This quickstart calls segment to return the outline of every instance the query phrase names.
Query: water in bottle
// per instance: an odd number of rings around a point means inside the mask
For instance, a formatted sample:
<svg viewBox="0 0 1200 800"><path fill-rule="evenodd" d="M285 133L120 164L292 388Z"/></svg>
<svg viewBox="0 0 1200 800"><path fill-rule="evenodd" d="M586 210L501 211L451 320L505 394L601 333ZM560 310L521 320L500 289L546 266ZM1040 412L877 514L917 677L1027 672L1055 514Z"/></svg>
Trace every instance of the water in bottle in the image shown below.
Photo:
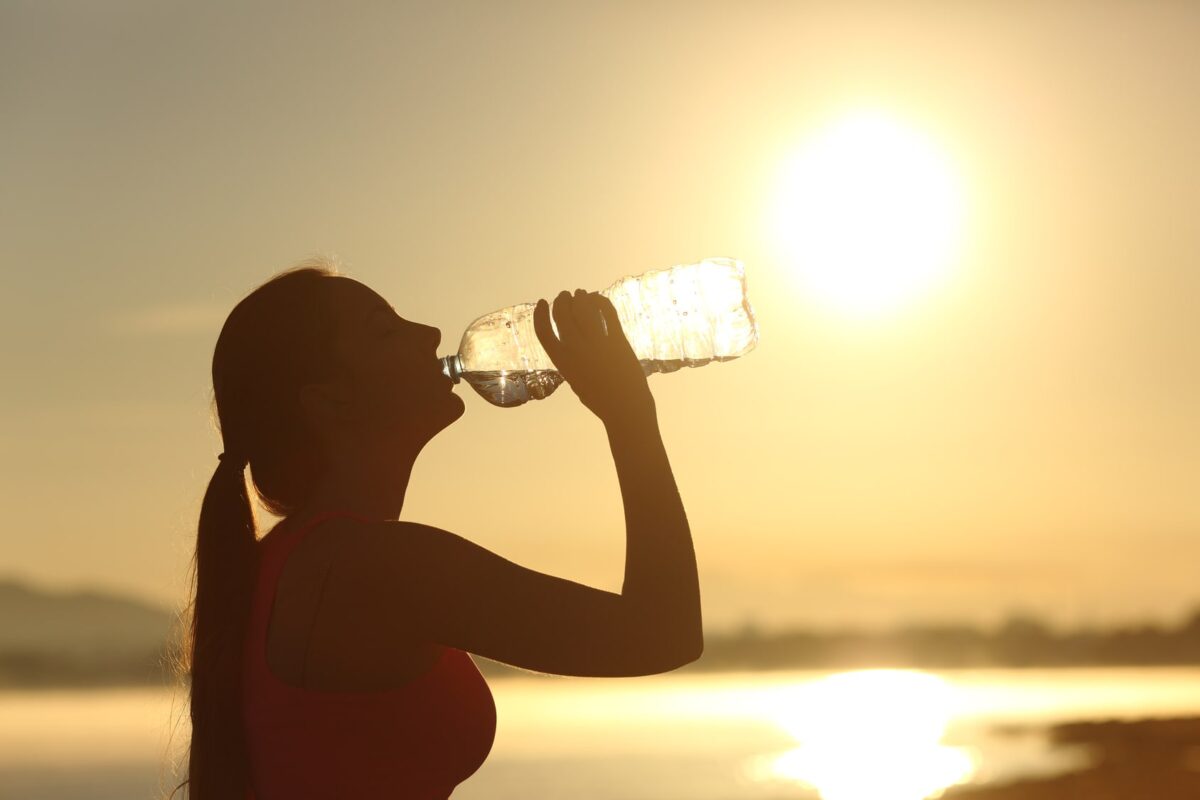
<svg viewBox="0 0 1200 800"><path fill-rule="evenodd" d="M714 361L728 361L747 353L757 344L758 334L754 313L747 297L744 268L739 260L728 258L709 258L694 264L684 264L621 279L600 292L614 304L623 330L646 374L673 372L683 367L699 367ZM466 380L486 401L507 408L547 397L564 381L538 340L533 325L534 303L522 303L482 316L467 326L457 354L443 357L443 372L455 382Z"/></svg>

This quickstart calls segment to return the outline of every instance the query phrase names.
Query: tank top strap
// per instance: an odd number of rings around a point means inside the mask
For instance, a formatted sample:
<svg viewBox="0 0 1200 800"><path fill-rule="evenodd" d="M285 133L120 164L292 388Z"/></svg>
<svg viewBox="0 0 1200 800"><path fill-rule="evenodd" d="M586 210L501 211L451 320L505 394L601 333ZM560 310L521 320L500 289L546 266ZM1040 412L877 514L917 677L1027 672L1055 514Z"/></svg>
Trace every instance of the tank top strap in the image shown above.
<svg viewBox="0 0 1200 800"><path fill-rule="evenodd" d="M266 636L283 567L289 556L298 546L308 532L323 522L336 517L350 517L362 522L370 522L369 518L347 510L327 510L315 514L295 524L281 523L259 542L262 552L250 624L248 628L247 655L251 662L252 674L261 676L271 684L283 685L270 670L266 660ZM317 601L318 606L323 598L325 586L323 581Z"/></svg>
<svg viewBox="0 0 1200 800"><path fill-rule="evenodd" d="M371 522L370 518L348 510L328 510L316 513L306 518L294 521L290 519L282 520L269 530L259 541L265 548L267 552L273 551L276 559L285 559L294 547L314 528L328 520L339 517L347 517L362 522Z"/></svg>
<svg viewBox="0 0 1200 800"><path fill-rule="evenodd" d="M301 521L300 524L289 526L288 533L294 535L312 528L319 524L332 518L341 517L349 517L361 522L369 522L370 519L359 514L348 510L326 510L315 514L307 519Z"/></svg>

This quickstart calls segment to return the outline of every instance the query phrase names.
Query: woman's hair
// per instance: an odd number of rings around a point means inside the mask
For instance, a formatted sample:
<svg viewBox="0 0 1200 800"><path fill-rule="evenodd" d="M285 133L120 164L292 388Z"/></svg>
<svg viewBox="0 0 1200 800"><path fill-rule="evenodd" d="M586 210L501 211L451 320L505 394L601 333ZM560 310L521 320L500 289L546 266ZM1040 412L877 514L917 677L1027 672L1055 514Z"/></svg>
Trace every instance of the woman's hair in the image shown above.
<svg viewBox="0 0 1200 800"><path fill-rule="evenodd" d="M338 369L335 348L336 326L330 280L338 277L336 262L317 257L276 275L238 302L226 319L215 346L212 367L215 414L225 449L203 497L191 570L191 598L185 610L180 671L190 675L191 737L186 778L171 794L187 783L189 800L243 800L250 785L248 755L242 720L242 672L245 638L257 570L256 525L243 467L248 462L256 496L271 513L283 517L299 506L320 479L325 464L321 445L302 418L298 392L304 384L330 378Z"/></svg>

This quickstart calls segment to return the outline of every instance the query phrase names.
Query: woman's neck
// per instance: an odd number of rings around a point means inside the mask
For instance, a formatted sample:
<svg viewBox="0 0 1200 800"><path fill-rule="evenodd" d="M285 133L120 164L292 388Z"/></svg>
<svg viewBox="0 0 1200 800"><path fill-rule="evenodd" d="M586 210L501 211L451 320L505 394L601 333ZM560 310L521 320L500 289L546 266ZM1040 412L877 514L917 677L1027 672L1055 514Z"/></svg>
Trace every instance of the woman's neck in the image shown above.
<svg viewBox="0 0 1200 800"><path fill-rule="evenodd" d="M414 459L398 458L394 456L386 463L352 460L335 461L304 507L291 515L305 517L328 511L346 511L368 519L381 521L398 519L402 509Z"/></svg>

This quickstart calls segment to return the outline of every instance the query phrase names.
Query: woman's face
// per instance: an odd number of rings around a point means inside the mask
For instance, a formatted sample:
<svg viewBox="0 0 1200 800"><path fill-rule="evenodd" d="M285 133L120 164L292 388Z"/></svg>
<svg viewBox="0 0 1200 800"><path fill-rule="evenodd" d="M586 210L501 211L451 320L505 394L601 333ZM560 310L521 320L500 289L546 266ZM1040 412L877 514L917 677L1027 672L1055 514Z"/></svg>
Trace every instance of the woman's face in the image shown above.
<svg viewBox="0 0 1200 800"><path fill-rule="evenodd" d="M437 351L441 336L437 328L404 319L381 297L363 284L345 277L337 277L333 292L339 330L337 348L344 371L334 383L338 400L337 426L395 445L411 444L419 447L462 415L465 403L452 390L453 382L443 374Z"/></svg>

